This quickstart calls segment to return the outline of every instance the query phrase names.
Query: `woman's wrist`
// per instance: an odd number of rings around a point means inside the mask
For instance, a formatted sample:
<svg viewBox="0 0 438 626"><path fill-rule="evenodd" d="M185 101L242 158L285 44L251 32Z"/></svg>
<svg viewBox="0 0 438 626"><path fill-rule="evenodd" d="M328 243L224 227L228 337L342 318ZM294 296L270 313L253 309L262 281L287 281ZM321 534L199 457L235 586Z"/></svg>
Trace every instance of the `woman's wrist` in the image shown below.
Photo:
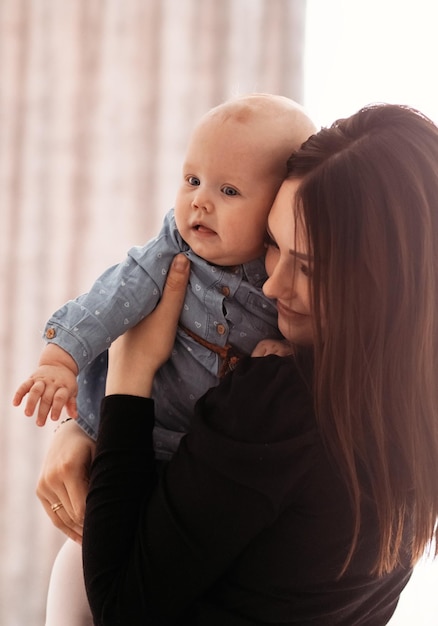
<svg viewBox="0 0 438 626"><path fill-rule="evenodd" d="M118 372L116 366L109 368L106 384L106 395L126 395L146 398L150 398L152 393L153 382L155 374L155 369L151 371L144 366L126 369Z"/></svg>

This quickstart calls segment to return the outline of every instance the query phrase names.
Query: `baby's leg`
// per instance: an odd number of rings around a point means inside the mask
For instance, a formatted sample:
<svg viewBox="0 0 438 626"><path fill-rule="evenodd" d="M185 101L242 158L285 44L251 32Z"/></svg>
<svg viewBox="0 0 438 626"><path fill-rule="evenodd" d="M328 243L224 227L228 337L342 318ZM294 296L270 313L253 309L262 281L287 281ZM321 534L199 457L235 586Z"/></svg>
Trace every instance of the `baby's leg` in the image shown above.
<svg viewBox="0 0 438 626"><path fill-rule="evenodd" d="M53 565L49 586L46 611L46 619L45 626L92 626L93 622L86 595L83 578L82 557L82 551L81 546L71 540L67 540L60 550Z"/></svg>

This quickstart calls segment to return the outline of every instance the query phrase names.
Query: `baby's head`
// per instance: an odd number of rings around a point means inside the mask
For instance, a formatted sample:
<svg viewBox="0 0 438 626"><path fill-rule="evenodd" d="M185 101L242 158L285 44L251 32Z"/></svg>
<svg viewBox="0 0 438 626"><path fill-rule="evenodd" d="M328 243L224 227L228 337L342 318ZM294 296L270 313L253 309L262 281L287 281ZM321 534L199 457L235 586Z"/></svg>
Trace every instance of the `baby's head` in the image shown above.
<svg viewBox="0 0 438 626"><path fill-rule="evenodd" d="M315 130L315 126L300 106L290 99L280 96L265 94L254 94L228 101L209 111L196 126L189 141L183 166L183 174L175 205L176 223L183 238L197 254L212 263L225 266L237 265L255 259L262 254L267 215L278 190L286 175L288 158Z"/></svg>

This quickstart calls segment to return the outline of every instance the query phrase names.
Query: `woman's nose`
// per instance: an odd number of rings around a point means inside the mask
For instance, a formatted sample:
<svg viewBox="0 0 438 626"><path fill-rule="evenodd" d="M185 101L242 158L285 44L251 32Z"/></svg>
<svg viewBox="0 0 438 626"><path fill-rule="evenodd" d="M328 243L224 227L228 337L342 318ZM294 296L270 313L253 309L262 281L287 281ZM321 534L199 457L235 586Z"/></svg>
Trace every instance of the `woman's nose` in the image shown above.
<svg viewBox="0 0 438 626"><path fill-rule="evenodd" d="M268 278L263 285L262 289L264 294L267 298L275 300L279 299L284 300L292 300L295 292L294 285L294 278L292 274L284 270L281 266L281 264L277 264L272 270Z"/></svg>
<svg viewBox="0 0 438 626"><path fill-rule="evenodd" d="M268 278L265 282L262 287L262 290L265 296L270 299L276 299L277 297L275 289L275 284L273 280L273 275L272 275L268 277Z"/></svg>

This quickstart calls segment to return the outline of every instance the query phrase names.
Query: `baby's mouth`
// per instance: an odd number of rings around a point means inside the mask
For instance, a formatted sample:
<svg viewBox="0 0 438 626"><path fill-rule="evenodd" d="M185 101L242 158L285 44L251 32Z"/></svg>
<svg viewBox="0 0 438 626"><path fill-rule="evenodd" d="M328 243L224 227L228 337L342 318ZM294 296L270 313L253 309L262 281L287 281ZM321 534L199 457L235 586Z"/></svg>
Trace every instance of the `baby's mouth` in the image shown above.
<svg viewBox="0 0 438 626"><path fill-rule="evenodd" d="M213 230L202 224L195 224L193 227L193 228L197 233L202 234L217 234Z"/></svg>

